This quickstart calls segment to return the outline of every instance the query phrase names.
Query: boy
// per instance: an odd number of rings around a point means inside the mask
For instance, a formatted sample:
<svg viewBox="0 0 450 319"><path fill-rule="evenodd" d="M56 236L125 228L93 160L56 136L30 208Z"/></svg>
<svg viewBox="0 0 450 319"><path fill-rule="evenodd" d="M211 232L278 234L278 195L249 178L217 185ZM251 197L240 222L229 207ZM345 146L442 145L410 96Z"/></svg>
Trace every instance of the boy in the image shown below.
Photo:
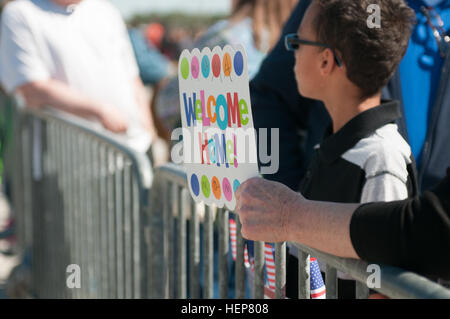
<svg viewBox="0 0 450 319"><path fill-rule="evenodd" d="M400 116L399 103L395 101L381 101L381 90L389 81L406 51L415 15L403 0L314 0L306 12L297 34L286 36L286 45L289 50L295 50L295 72L299 92L305 97L322 101L332 119L332 126L322 143L318 146L310 167L302 183L301 192L307 199L338 202L367 202L400 200L415 195L417 190L414 169L414 160L409 146L399 133L395 122ZM296 258L292 256L296 250L292 248L288 263L287 297L296 297ZM340 280L338 288L339 297L354 298L354 281ZM376 4L380 14L380 28L374 27L369 22L368 6Z"/></svg>

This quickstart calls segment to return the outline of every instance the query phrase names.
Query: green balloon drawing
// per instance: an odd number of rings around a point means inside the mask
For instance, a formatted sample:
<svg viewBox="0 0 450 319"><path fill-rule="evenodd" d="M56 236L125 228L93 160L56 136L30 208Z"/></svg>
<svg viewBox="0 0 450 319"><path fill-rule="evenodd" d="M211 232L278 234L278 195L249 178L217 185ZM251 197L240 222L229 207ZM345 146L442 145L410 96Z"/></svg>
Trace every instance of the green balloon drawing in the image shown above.
<svg viewBox="0 0 450 319"><path fill-rule="evenodd" d="M182 77L186 80L188 78L189 74L189 63L187 59L188 58L183 58L181 62L180 68Z"/></svg>

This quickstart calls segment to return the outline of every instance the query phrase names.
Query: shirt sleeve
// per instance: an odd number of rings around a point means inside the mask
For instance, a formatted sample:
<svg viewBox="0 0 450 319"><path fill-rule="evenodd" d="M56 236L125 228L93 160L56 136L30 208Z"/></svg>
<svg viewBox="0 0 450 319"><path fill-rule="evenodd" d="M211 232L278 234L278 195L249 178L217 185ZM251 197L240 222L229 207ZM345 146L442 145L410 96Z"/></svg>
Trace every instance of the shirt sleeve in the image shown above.
<svg viewBox="0 0 450 319"><path fill-rule="evenodd" d="M402 180L398 177L390 173L382 173L382 174L371 177L367 179L362 191L361 199L361 203L378 202L386 202L405 199L408 197L408 193L407 184Z"/></svg>
<svg viewBox="0 0 450 319"><path fill-rule="evenodd" d="M380 142L374 141L372 147L374 147L371 151L369 156L364 164L364 170L366 173L366 181L363 187L360 201L361 203L376 202L385 202L401 200L408 198L408 177L414 178L414 176L409 176L408 167L410 160L407 156L408 154L403 151L401 146L406 146L407 150L410 151L409 146L401 139L403 143L398 146L390 143L384 139ZM396 139L398 136L394 136Z"/></svg>
<svg viewBox="0 0 450 319"><path fill-rule="evenodd" d="M352 218L350 226L350 236L354 248L360 258L369 262L388 264L426 275L436 276L448 280L450 279L450 224L450 167L445 180L432 191L414 199L385 203L374 203L364 205L357 209Z"/></svg>
<svg viewBox="0 0 450 319"><path fill-rule="evenodd" d="M3 12L1 21L0 46L0 78L2 85L7 92L11 94L18 87L24 84L35 81L46 80L50 78L50 74L45 66L39 53L33 33L24 16L16 7L12 6L13 2L6 6Z"/></svg>

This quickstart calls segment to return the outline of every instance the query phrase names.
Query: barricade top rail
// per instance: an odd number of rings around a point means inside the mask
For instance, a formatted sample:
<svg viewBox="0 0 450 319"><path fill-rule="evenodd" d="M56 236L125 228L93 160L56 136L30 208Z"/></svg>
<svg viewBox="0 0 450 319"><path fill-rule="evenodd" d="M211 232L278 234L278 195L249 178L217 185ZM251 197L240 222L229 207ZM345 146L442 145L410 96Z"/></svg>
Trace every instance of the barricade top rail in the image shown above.
<svg viewBox="0 0 450 319"><path fill-rule="evenodd" d="M413 298L417 299L438 298L450 298L450 291L438 284L426 278L415 273L398 268L386 265L380 265L381 275L381 283L380 288L373 288L378 292L391 298ZM368 262L361 260L342 258L322 252L298 243L293 243L299 250L316 257L324 262L328 265L350 275L356 280L365 284L371 273L367 273ZM187 187L186 173L184 167L170 163L158 168L155 173L157 183L171 182L183 187Z"/></svg>
<svg viewBox="0 0 450 319"><path fill-rule="evenodd" d="M412 298L417 299L442 298L446 299L450 298L450 290L443 287L418 274L396 267L385 265L380 265L381 273L381 283L380 288L373 289L391 298ZM366 282L371 273L367 273L368 262L361 260L340 258L297 243L292 243L299 249L325 262L332 267L344 272L360 282Z"/></svg>
<svg viewBox="0 0 450 319"><path fill-rule="evenodd" d="M145 189L149 189L153 182L153 171L151 167L150 160L146 154L138 152L125 145L106 132L96 130L89 126L87 122L72 116L67 116L60 112L54 112L44 109L34 109L26 107L22 99L14 96L14 101L16 105L16 109L24 114L30 115L36 118L46 121L55 121L63 125L67 125L88 135L99 143L106 144L117 152L120 153L131 161L136 172L137 179L139 186Z"/></svg>

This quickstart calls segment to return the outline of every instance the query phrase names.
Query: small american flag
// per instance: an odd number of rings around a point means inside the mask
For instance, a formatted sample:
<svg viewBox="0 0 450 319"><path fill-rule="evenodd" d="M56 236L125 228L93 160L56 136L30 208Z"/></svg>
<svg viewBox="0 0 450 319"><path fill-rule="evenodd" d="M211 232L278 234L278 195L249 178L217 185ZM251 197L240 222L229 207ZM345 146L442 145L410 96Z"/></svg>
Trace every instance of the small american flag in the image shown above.
<svg viewBox="0 0 450 319"><path fill-rule="evenodd" d="M276 271L275 266L274 249L274 245L269 243L265 243L264 250L265 259L265 263L269 289L275 291L276 285L276 280L275 273Z"/></svg>
<svg viewBox="0 0 450 319"><path fill-rule="evenodd" d="M275 297L276 278L275 275L276 270L275 265L275 251L274 244L269 243L265 243L264 254L265 254L266 274L267 272L268 284L265 288L265 297L270 299L274 299ZM310 257L310 293L311 299L326 299L326 287L324 283L318 262L316 258Z"/></svg>
<svg viewBox="0 0 450 319"><path fill-rule="evenodd" d="M318 262L316 258L311 257L310 260L310 289L311 299L326 299L326 289L322 276Z"/></svg>
<svg viewBox="0 0 450 319"><path fill-rule="evenodd" d="M237 255L237 233L236 235L237 229L235 218L231 217L229 219L229 225L230 237L232 254L233 260L236 261ZM248 250L247 246L244 250L244 263L247 268L250 267Z"/></svg>
<svg viewBox="0 0 450 319"><path fill-rule="evenodd" d="M265 298L275 298L275 285L276 281L275 272L275 253L274 244L269 243L265 243L264 247L265 265L268 282L265 288ZM316 258L310 257L310 291L312 299L326 299L326 289L319 266ZM237 255L237 246L236 242L237 238L237 229L236 222L233 216L230 216L229 221L229 225L231 248L233 260L236 261ZM252 254L253 252L253 242L247 240L244 251L244 262L246 267L254 271L254 263L253 258L249 258L249 248Z"/></svg>

